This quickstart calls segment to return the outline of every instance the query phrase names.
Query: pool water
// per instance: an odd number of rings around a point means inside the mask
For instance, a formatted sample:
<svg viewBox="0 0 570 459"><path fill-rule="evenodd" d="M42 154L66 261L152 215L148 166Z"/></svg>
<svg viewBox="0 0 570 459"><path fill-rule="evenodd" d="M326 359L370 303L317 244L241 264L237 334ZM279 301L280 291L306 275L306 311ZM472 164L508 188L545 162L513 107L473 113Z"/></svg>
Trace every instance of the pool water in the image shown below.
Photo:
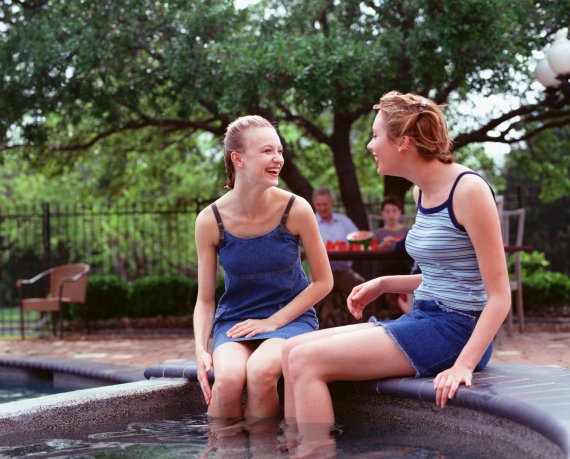
<svg viewBox="0 0 570 459"><path fill-rule="evenodd" d="M44 379L36 378L23 380L13 379L8 379L0 378L0 404L10 402L28 399L64 392L66 389L55 388L51 379Z"/></svg>
<svg viewBox="0 0 570 459"><path fill-rule="evenodd" d="M165 420L131 422L123 428L108 432L87 434L73 438L55 438L39 441L23 446L0 446L0 458L38 457L87 459L120 458L144 459L149 458L203 458L210 457L227 458L290 458L289 448L295 455L295 442L289 443L279 419L256 423L250 426L241 421L223 427L210 425L205 415L181 415ZM369 458L494 458L498 457L519 459L527 457L521 450L508 444L490 444L475 435L470 437L450 435L449 431L432 426L422 429L421 420L415 425L392 419L385 421L359 418L350 420L351 424L337 424L330 443L318 447L310 457Z"/></svg>

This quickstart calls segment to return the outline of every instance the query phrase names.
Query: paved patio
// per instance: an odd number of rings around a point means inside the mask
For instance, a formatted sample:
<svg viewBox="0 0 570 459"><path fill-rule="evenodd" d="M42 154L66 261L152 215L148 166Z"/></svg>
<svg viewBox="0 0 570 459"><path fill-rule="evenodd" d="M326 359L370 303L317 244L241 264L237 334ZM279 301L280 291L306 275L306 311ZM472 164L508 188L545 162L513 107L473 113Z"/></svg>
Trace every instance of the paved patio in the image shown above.
<svg viewBox="0 0 570 459"><path fill-rule="evenodd" d="M144 368L159 364L165 364L194 359L194 341L188 330L185 334L159 333L140 335L91 335L87 337L69 336L64 339L4 340L0 340L0 355L19 356L43 356L101 362ZM495 341L495 350L491 363L504 363L548 365L570 368L570 331L535 331L531 330L522 334L515 332L509 337L503 330Z"/></svg>

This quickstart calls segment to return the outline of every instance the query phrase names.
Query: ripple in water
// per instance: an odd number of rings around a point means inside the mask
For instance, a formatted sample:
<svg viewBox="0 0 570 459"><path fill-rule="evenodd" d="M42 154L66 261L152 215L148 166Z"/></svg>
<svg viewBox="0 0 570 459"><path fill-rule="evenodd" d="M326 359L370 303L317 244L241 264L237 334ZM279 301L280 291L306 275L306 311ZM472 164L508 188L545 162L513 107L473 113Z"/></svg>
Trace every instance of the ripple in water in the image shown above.
<svg viewBox="0 0 570 459"><path fill-rule="evenodd" d="M393 426L389 428L386 424L360 421L341 426L335 426L332 436L320 436L321 440L300 443L296 428L284 425L279 419L218 421L208 421L206 415L191 415L175 420L161 420L129 423L124 430L90 434L80 440L62 439L52 439L25 446L0 447L0 459L27 457L67 459L126 459L183 458L258 458L289 458L291 453L296 457L304 453L308 457L369 458L397 458L440 459L446 457L497 457L487 445L481 445L481 451L463 450L459 453L441 444L441 436L433 437L433 432L429 437L437 442L437 446L424 439L420 441L421 433L407 425ZM502 457L516 457L508 454Z"/></svg>

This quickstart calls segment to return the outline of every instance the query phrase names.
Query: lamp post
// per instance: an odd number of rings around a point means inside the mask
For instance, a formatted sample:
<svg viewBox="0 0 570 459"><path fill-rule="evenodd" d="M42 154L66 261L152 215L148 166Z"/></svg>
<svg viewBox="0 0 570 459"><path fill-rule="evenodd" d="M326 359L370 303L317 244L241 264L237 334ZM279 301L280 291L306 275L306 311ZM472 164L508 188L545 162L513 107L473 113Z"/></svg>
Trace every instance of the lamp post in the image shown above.
<svg viewBox="0 0 570 459"><path fill-rule="evenodd" d="M562 109L566 104L570 104L570 41L566 37L566 31L560 30L556 35L553 43L544 50L545 58L538 62L534 72L537 80L546 87L546 104L555 109Z"/></svg>

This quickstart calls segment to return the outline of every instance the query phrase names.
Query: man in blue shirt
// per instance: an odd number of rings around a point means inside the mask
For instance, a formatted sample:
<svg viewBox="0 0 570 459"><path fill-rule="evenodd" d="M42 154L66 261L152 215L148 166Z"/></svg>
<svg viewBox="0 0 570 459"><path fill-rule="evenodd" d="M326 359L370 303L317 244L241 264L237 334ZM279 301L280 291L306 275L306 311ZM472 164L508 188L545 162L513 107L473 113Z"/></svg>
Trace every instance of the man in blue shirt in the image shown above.
<svg viewBox="0 0 570 459"><path fill-rule="evenodd" d="M339 240L346 241L346 236L350 233L358 230L354 223L346 216L332 211L334 204L330 190L326 188L321 188L314 191L312 197L313 205L316 211L316 217L323 244L329 240L334 243ZM333 273L335 290L336 289L349 294L355 286L366 281L360 274L352 270L352 261L331 261L331 268ZM324 299L319 312L321 317L334 311L334 306L332 303L332 293Z"/></svg>

